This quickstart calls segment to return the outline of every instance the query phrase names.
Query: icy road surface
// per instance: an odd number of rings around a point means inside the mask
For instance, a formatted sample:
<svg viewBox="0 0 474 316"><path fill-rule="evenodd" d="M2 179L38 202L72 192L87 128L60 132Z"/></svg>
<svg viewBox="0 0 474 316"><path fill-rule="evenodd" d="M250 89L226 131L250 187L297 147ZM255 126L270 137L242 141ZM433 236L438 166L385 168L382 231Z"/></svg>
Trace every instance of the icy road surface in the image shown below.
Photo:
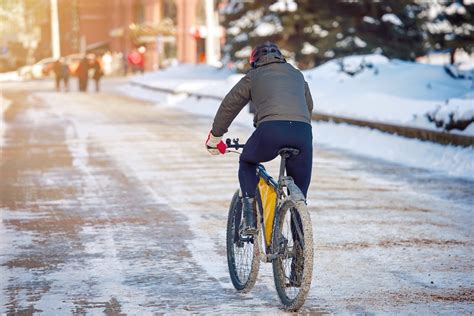
<svg viewBox="0 0 474 316"><path fill-rule="evenodd" d="M109 93L59 93L40 91L44 84L17 83L4 85L4 96L14 101L4 114L3 146L1 152L0 219L0 314L105 314L202 313L207 314L282 313L273 284L270 265L264 264L255 288L249 295L239 295L233 289L228 276L225 252L225 228L228 203L237 185L238 156L234 155L210 157L202 145L211 125L211 119ZM423 171L317 147L315 151L313 179L309 194L309 208L313 223L315 246L314 276L311 291L302 311L312 313L358 313L469 314L474 312L473 182L451 178L442 178ZM245 140L251 132L247 126L236 125L231 135ZM267 166L275 174L277 165L273 163Z"/></svg>

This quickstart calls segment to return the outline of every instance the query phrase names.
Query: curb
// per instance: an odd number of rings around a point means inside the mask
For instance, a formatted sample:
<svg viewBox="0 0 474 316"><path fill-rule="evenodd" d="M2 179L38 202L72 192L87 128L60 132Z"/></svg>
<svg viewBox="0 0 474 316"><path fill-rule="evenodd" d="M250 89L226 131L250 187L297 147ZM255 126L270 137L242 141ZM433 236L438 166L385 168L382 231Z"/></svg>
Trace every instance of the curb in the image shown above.
<svg viewBox="0 0 474 316"><path fill-rule="evenodd" d="M332 115L319 112L313 112L312 116L312 120L316 121L331 122L339 124L343 123L356 126L365 127L378 130L383 132L400 136L410 138L433 142L445 145L450 145L466 147L474 146L474 137L448 133L414 127L411 127L366 120L357 119L345 117L344 116ZM145 89L173 94L185 94L190 97L213 99L219 101L223 100L221 96L209 95L198 93L182 91L178 91L166 88L153 87L142 83L130 81L130 85L138 86Z"/></svg>

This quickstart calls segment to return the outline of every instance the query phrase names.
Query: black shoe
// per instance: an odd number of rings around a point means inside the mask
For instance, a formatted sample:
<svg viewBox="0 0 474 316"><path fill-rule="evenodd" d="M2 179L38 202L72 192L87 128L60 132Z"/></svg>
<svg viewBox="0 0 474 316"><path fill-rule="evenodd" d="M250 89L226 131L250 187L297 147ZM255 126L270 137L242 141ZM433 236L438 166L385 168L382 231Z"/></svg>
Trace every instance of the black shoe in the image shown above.
<svg viewBox="0 0 474 316"><path fill-rule="evenodd" d="M253 235L257 233L256 216L254 206L254 198L245 197L242 199L243 209L243 215L244 219L243 224L244 224L243 233L249 235Z"/></svg>

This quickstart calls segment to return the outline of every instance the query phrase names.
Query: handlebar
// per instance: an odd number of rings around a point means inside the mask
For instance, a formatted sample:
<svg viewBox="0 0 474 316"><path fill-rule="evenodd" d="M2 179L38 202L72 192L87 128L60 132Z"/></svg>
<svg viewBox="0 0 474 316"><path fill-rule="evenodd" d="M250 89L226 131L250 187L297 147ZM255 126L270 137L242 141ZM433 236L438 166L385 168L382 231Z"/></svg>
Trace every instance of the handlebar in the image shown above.
<svg viewBox="0 0 474 316"><path fill-rule="evenodd" d="M235 138L231 140L230 138L227 138L225 142L227 147L228 148L232 148L237 150L243 148L244 148L245 144L239 144L239 138Z"/></svg>

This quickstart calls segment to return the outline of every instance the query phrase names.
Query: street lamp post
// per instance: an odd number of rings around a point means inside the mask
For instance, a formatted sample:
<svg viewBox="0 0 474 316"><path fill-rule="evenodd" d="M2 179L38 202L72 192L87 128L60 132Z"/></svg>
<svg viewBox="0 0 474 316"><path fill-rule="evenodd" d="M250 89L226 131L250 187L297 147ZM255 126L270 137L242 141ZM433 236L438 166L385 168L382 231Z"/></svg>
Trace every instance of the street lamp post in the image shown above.
<svg viewBox="0 0 474 316"><path fill-rule="evenodd" d="M51 14L51 34L52 42L51 40L52 46L52 57L56 59L59 59L61 54L60 49L60 41L59 24L58 9L58 5L57 0L50 0Z"/></svg>
<svg viewBox="0 0 474 316"><path fill-rule="evenodd" d="M206 58L206 63L212 65L216 65L217 61L216 50L216 24L214 10L214 0L206 0L205 3L206 27L207 31L205 44Z"/></svg>

